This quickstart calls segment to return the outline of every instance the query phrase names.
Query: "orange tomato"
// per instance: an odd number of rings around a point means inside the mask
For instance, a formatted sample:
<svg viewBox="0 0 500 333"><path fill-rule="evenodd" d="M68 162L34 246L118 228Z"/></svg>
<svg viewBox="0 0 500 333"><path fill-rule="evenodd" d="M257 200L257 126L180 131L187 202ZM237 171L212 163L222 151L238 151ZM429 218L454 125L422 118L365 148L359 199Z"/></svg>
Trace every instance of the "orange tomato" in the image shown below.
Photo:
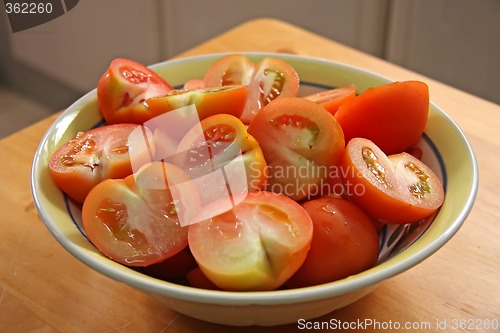
<svg viewBox="0 0 500 333"><path fill-rule="evenodd" d="M131 124L115 124L89 130L81 133L61 146L51 157L49 164L50 171L57 186L71 198L81 204L91 189L103 180L111 178L123 178L133 173L130 151L129 135L137 129L141 130L139 125ZM153 152L155 146L135 144L134 156L139 162L150 154L149 147ZM139 137L152 142L151 137Z"/></svg>
<svg viewBox="0 0 500 333"><path fill-rule="evenodd" d="M204 88L184 91L182 90L174 90L165 95L151 98L146 101L151 117L152 118L171 111L190 105L195 105L200 120L216 114L230 114L239 117L244 108L247 96L247 86L239 85L210 88Z"/></svg>
<svg viewBox="0 0 500 333"><path fill-rule="evenodd" d="M427 122L429 105L429 94L427 85L419 81L407 81L403 82L396 82L369 89L347 102L341 105L335 114L335 117L341 125L347 142L352 138L361 137L372 141L387 154L393 154L403 152L418 141L423 133Z"/></svg>
<svg viewBox="0 0 500 333"><path fill-rule="evenodd" d="M327 110L334 116L340 106L350 100L356 97L356 90L352 87L341 87L334 89L323 91L310 95L303 97L306 99L310 100L319 104Z"/></svg>
<svg viewBox="0 0 500 333"><path fill-rule="evenodd" d="M372 217L386 223L407 223L419 221L433 213L442 205L444 198L444 190L440 181L430 168L410 154L403 153L387 157L382 150L369 140L360 138L355 138L348 143L343 158L341 166L346 192L350 199Z"/></svg>

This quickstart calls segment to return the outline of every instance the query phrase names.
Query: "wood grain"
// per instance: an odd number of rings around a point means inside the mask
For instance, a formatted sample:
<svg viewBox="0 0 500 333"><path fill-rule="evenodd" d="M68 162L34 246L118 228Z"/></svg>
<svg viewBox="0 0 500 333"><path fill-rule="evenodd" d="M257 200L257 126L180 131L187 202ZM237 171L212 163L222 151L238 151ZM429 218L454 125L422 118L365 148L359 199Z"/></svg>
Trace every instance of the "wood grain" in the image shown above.
<svg viewBox="0 0 500 333"><path fill-rule="evenodd" d="M357 66L378 73L395 80L416 79L429 83L432 100L444 109L463 129L475 149L480 169L480 186L475 206L461 229L441 250L417 266L385 282L373 292L356 303L316 320L349 322L375 320L379 323L409 323L414 325L429 323L430 328L405 330L409 332L494 332L500 330L472 329L452 329L452 321L460 320L500 319L500 229L499 225L500 203L498 193L500 179L495 172L500 164L500 106L481 99L382 60L355 50L281 21L266 19L258 19L243 24L178 56L182 57L199 54L219 52L250 51L284 52L329 59ZM30 189L30 171L33 155L40 140L51 123L56 119L52 116L32 126L26 128L0 141L1 180L0 199L0 332L233 332L234 328L201 322L175 313L148 295L103 276L82 264L63 249L49 233L39 218L33 204ZM297 324L272 328L239 327L238 332L298 332ZM386 331L373 325L357 331L372 332ZM447 321L447 329L438 329L437 322Z"/></svg>

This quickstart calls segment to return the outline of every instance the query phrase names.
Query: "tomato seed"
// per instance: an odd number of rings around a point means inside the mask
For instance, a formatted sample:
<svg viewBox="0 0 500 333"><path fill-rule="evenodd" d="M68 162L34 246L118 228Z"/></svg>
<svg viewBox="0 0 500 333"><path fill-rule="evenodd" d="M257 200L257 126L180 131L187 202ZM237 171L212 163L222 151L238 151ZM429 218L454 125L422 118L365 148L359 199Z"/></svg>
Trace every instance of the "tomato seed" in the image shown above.
<svg viewBox="0 0 500 333"><path fill-rule="evenodd" d="M379 183L385 186L389 186L385 178L386 172L385 168L379 162L378 158L375 154L371 149L367 147L362 147L362 155L367 167L374 176Z"/></svg>

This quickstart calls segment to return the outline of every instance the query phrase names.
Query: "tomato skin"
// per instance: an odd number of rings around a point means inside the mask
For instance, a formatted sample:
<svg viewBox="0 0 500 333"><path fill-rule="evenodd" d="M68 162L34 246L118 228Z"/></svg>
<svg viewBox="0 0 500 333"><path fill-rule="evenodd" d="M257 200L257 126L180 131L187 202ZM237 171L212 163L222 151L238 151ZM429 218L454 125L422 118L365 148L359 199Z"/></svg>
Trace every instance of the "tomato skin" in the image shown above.
<svg viewBox="0 0 500 333"><path fill-rule="evenodd" d="M201 89L205 88L205 85L203 80L199 79L191 79L184 84L183 89L184 90L190 90Z"/></svg>
<svg viewBox="0 0 500 333"><path fill-rule="evenodd" d="M247 179L247 185L244 190L251 191L264 190L267 179L267 174L266 170L267 166L262 150L255 138L248 133L244 125L237 117L227 114L217 114L204 119L200 122L200 126L196 125L186 134L177 147L177 155L173 158L173 163L184 170L186 170L191 177L195 178L203 175L207 175L214 170L212 165L219 167L223 167L238 160L242 162ZM233 192L232 195L242 194Z"/></svg>
<svg viewBox="0 0 500 333"><path fill-rule="evenodd" d="M193 104L196 106L200 121L212 115L221 114L230 114L239 117L245 105L248 90L248 86L238 85L228 86L213 88L206 88L183 91L172 91L165 95L151 98L146 101L150 114L155 117L170 111Z"/></svg>
<svg viewBox="0 0 500 333"><path fill-rule="evenodd" d="M90 190L102 180L109 179L123 178L133 173L129 150L129 137L133 131L138 129L140 125L132 124L115 124L89 130L83 133L79 133L75 138L62 145L57 151L53 153L49 162L49 168L56 185L71 198L77 202L82 203ZM149 151L143 152L145 158ZM141 151L136 153L141 156ZM155 146L150 146L153 150Z"/></svg>
<svg viewBox="0 0 500 333"><path fill-rule="evenodd" d="M313 231L311 219L304 209L296 202L282 195L263 191L249 193L242 201L231 210L199 223L190 226L188 238L191 250L203 274L222 290L242 291L273 290L281 286L302 264L309 249Z"/></svg>
<svg viewBox="0 0 500 333"><path fill-rule="evenodd" d="M244 124L250 124L257 113L266 105L273 100L284 97L293 97L297 96L299 88L299 76L293 67L289 64L281 59L269 57L264 59L258 63L253 77L249 85L248 95L246 105L240 117Z"/></svg>
<svg viewBox="0 0 500 333"><path fill-rule="evenodd" d="M360 207L370 216L384 223L394 223L398 224L416 222L428 216L437 210L444 200L444 191L441 183L434 173L420 161L411 155L404 153L387 157L374 143L367 139L355 138L350 141L345 150L341 166L344 184L349 189L347 193L350 199ZM412 162L424 171L429 178L428 183L431 193L421 199L416 199L409 189L417 181L416 177L409 172L404 170L404 166L396 166L401 161ZM368 148L376 158L376 163L367 163L363 155L363 148ZM382 172L382 178L375 176L374 172ZM368 164L376 166L371 171Z"/></svg>
<svg viewBox="0 0 500 333"><path fill-rule="evenodd" d="M188 245L187 240L188 228L180 226L180 213L185 212L192 207L196 208L196 195L195 191L185 192L178 197L174 197L171 190L173 184L187 183L191 179L181 170L170 164L161 162L154 162L143 167L138 172L123 179L105 180L94 187L89 193L83 204L82 213L82 220L85 232L89 239L102 254L119 263L129 266L147 266L164 261L180 252Z"/></svg>
<svg viewBox="0 0 500 333"><path fill-rule="evenodd" d="M166 94L173 89L169 84L158 75L145 66L130 59L118 58L112 61L109 67L99 80L97 87L98 100L102 115L108 124L123 123L132 123L141 124L152 118L144 102L147 98Z"/></svg>
<svg viewBox="0 0 500 333"><path fill-rule="evenodd" d="M187 273L186 277L192 287L203 289L214 290L222 290L218 287L211 281L206 277L199 267L197 267Z"/></svg>
<svg viewBox="0 0 500 333"><path fill-rule="evenodd" d="M267 182L267 165L260 147L255 138L248 133L243 123L236 117L226 114L217 114L204 119L200 123L195 125L187 132L179 143L175 154L170 154L172 163L186 172L192 179L192 183L199 193L200 211L191 210L197 217L188 223L196 223L209 217L207 207L211 207L210 214L218 214L228 210L235 204L234 197L240 197L248 192L264 190ZM159 151L166 150L162 146L162 138L166 135L158 134L159 141L155 145Z"/></svg>
<svg viewBox="0 0 500 333"><path fill-rule="evenodd" d="M317 192L313 195L321 194L322 188L330 182L330 177L339 163L342 156L345 144L342 129L333 116L318 104L302 98L292 97L282 97L271 102L258 113L248 128L248 132L256 138L262 149L269 171L268 185L270 191L284 194L297 201L310 198L312 191ZM300 177L296 176L301 172Z"/></svg>
<svg viewBox="0 0 500 333"><path fill-rule="evenodd" d="M287 287L296 288L316 285L335 281L366 270L374 266L377 262L379 251L379 241L377 232L370 218L359 208L353 203L343 199L330 197L325 197L308 201L301 204L311 217L314 226L311 247L304 263L301 267L286 283Z"/></svg>
<svg viewBox="0 0 500 333"><path fill-rule="evenodd" d="M205 87L216 87L230 85L249 85L253 77L255 70L255 64L245 56L241 54L233 54L222 57L213 63L211 65L206 72L203 81Z"/></svg>
<svg viewBox="0 0 500 333"><path fill-rule="evenodd" d="M141 268L142 272L150 276L160 279L168 281L172 281L179 280L185 278L188 273L197 267L196 262L190 251L188 246L175 255L161 262L154 264Z"/></svg>
<svg viewBox="0 0 500 333"><path fill-rule="evenodd" d="M306 99L310 100L319 104L322 106L334 116L340 106L356 97L356 90L352 87L340 87L334 89L323 91L310 95L303 97Z"/></svg>
<svg viewBox="0 0 500 333"><path fill-rule="evenodd" d="M429 94L428 87L425 83L418 81L393 82L392 83L370 89L360 94L353 99L341 105L335 115L342 127L346 138L346 142L355 137L363 137L372 141L388 155L402 152L417 142L423 133L427 122L429 103Z"/></svg>

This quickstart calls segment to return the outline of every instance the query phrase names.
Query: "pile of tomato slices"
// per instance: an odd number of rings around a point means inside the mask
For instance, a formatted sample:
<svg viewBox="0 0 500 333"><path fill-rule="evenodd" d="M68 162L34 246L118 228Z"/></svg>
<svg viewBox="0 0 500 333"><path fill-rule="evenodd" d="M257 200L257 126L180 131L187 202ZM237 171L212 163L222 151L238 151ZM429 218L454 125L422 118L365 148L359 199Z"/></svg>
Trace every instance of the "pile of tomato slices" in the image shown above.
<svg viewBox="0 0 500 333"><path fill-rule="evenodd" d="M255 63L244 55L236 54L222 57L211 65L203 78L193 78L180 89L175 89L164 79L143 65L127 59L115 59L99 81L97 91L100 109L106 122L104 126L80 133L59 148L51 157L49 167L55 183L74 202L81 205L84 230L90 241L107 257L155 277L203 288L233 291L250 291L305 287L333 281L364 271L376 265L379 254L379 230L385 224L415 223L435 213L443 203L444 191L439 179L418 157L408 153L421 137L427 122L429 99L428 87L420 81L394 82L356 94L354 87L341 87L309 96L299 96L299 77L294 68L281 59L269 57Z"/></svg>

